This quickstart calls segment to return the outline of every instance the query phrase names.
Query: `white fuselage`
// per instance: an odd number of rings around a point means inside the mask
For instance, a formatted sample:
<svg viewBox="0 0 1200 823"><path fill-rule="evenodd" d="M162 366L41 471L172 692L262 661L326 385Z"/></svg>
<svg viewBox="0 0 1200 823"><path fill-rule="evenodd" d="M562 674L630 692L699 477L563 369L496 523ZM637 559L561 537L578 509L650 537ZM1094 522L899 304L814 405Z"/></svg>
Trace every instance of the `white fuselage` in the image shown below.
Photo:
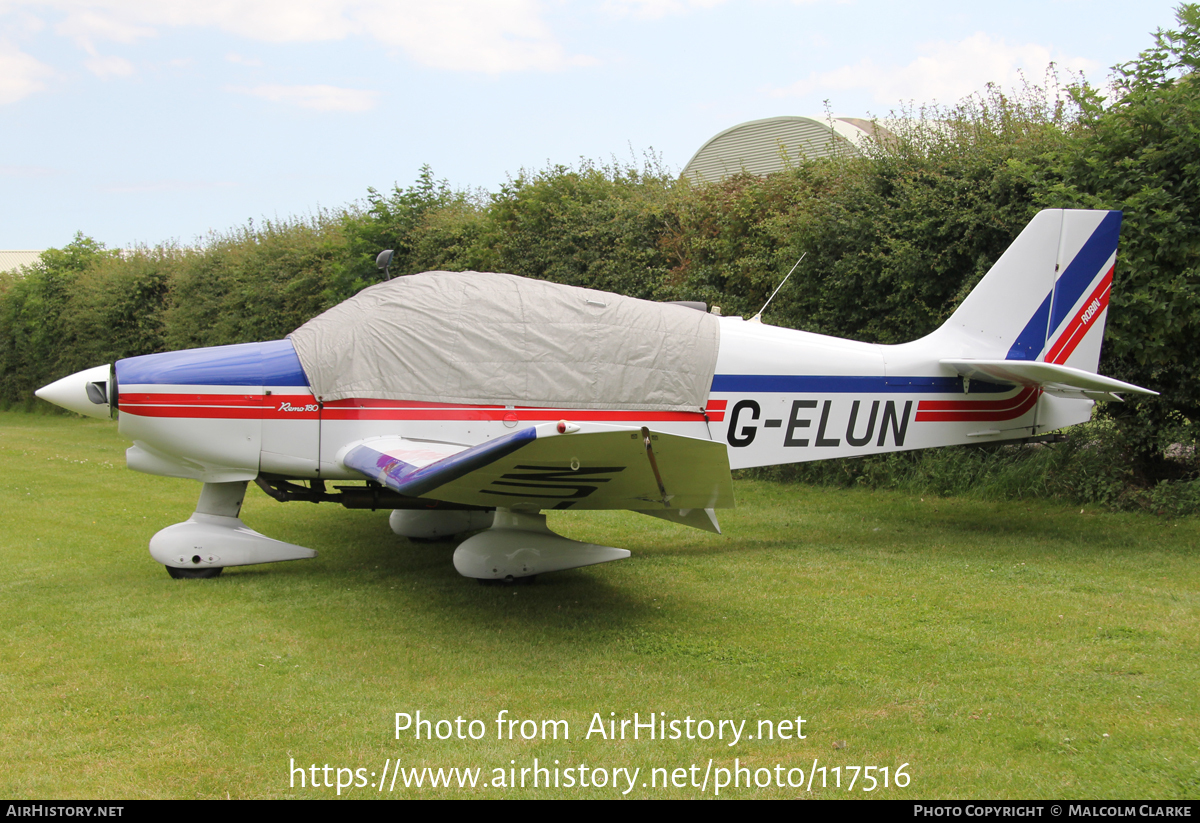
<svg viewBox="0 0 1200 823"><path fill-rule="evenodd" d="M302 370L264 368L260 384L133 382L126 378L153 372L156 380L170 380L174 370L126 369L118 362L120 432L135 442L128 454L131 469L214 482L251 479L261 472L293 478L362 479L339 462L339 451L348 443L384 435L470 447L532 425L559 420L648 427L656 431L726 443L731 469L1025 437L1088 419L1092 403L1051 397L1032 389L974 382L964 393L964 381L941 364L936 340L928 338L897 346L867 344L729 318L723 318L716 372L706 410L693 412L636 412L352 399L322 404L303 381ZM234 345L188 353L209 364L208 374L219 374L222 357L248 348ZM272 347L273 358L290 342L250 345ZM135 360L178 356L172 353Z"/></svg>

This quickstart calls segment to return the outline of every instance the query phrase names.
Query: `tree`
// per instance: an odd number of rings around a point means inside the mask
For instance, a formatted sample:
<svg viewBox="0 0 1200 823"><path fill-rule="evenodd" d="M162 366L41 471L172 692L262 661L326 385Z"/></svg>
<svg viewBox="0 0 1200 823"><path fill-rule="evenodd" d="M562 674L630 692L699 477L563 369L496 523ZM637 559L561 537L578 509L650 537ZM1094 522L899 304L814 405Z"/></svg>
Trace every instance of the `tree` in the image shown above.
<svg viewBox="0 0 1200 823"><path fill-rule="evenodd" d="M1196 378L1194 347L1200 336L1200 74L1200 6L1189 4L1177 9L1178 30L1156 31L1153 45L1136 59L1115 68L1114 96L1107 100L1095 89L1080 85L1073 90L1083 115L1075 134L1057 153L1046 157L1039 200L1047 205L1121 209L1125 214L1101 371L1160 391L1163 396L1108 408L1142 459L1153 463L1172 439L1196 439L1190 421L1200 424L1200 382Z"/></svg>
<svg viewBox="0 0 1200 823"><path fill-rule="evenodd" d="M70 328L68 305L78 278L98 261L113 258L116 253L106 250L104 245L78 232L71 243L61 249L48 249L34 264L4 275L0 282L0 397L7 403L14 401L32 403L32 392L45 383L71 372L71 354L64 345L65 334Z"/></svg>

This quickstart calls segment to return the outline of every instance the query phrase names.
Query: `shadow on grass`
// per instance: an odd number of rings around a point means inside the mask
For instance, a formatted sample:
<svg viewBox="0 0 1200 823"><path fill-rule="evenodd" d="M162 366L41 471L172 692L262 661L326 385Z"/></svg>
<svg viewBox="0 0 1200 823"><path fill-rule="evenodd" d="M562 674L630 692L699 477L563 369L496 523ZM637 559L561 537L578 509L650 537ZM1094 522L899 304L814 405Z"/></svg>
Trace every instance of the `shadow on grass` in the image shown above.
<svg viewBox="0 0 1200 823"><path fill-rule="evenodd" d="M321 554L314 560L231 569L214 581L165 581L188 584L238 584L265 598L293 603L297 608L317 602L329 620L344 625L371 626L371 630L391 639L415 634L425 639L456 642L475 633L507 628L551 644L590 645L643 620L650 614L641 596L608 579L605 567L571 570L538 576L531 585L485 586L458 574L451 561L457 542L412 543L391 533L385 521L355 512L335 511L332 515L284 524L277 515L257 517L255 527L272 536L310 546Z"/></svg>

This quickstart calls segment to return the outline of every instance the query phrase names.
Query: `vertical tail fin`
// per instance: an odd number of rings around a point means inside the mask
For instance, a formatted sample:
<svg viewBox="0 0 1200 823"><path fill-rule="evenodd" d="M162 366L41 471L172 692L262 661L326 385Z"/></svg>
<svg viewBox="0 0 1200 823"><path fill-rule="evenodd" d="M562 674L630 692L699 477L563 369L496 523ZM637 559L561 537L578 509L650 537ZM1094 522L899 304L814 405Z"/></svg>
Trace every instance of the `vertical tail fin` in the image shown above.
<svg viewBox="0 0 1200 823"><path fill-rule="evenodd" d="M1097 372L1122 215L1119 211L1048 210L1039 212L935 336L949 356L1016 361L1036 361L1072 367L1093 373Z"/></svg>

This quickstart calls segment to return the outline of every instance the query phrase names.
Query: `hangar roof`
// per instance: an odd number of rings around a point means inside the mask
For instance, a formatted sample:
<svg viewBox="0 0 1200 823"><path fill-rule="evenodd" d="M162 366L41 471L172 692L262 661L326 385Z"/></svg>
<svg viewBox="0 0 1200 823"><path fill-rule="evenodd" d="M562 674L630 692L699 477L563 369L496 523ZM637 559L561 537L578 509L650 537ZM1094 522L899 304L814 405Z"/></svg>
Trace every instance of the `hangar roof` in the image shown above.
<svg viewBox="0 0 1200 823"><path fill-rule="evenodd" d="M0 273L11 271L16 269L22 266L29 265L37 261L43 250L0 250Z"/></svg>
<svg viewBox="0 0 1200 823"><path fill-rule="evenodd" d="M781 116L747 122L722 131L705 143L684 168L682 176L694 180L717 181L726 176L743 171L762 176L785 169L795 161L845 154L858 154L860 146L883 129L872 121L852 117L816 118L793 116Z"/></svg>

